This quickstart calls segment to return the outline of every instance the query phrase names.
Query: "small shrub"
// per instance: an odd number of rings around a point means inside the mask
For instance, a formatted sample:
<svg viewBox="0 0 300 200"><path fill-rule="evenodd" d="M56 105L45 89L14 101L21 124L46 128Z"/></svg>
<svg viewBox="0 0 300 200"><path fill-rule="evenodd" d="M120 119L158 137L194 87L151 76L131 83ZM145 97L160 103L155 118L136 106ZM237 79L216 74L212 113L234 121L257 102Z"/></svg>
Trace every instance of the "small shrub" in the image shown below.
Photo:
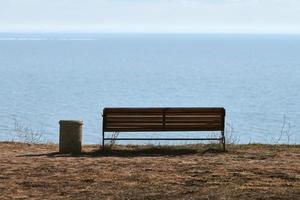
<svg viewBox="0 0 300 200"><path fill-rule="evenodd" d="M108 145L111 150L112 148L116 143L117 140L116 140L119 135L119 132L113 132L111 138L113 139L109 141L109 145Z"/></svg>
<svg viewBox="0 0 300 200"><path fill-rule="evenodd" d="M44 137L43 139L44 133L44 131L36 131L34 130L30 127L25 125L21 122L15 118L14 119L14 126L13 130L16 134L19 140L26 143L30 144L34 144L43 143L44 141Z"/></svg>

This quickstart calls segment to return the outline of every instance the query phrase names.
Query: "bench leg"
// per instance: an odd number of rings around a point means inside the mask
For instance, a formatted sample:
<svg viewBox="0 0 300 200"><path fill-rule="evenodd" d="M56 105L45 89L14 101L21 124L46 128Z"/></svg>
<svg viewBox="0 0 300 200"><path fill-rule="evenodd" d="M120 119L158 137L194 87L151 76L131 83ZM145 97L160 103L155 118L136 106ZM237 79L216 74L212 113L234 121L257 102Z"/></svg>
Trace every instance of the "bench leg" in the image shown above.
<svg viewBox="0 0 300 200"><path fill-rule="evenodd" d="M225 138L224 131L222 131L222 149L224 153L226 149L225 148Z"/></svg>
<svg viewBox="0 0 300 200"><path fill-rule="evenodd" d="M104 135L104 131L102 131L102 149L104 152L105 148L105 144Z"/></svg>

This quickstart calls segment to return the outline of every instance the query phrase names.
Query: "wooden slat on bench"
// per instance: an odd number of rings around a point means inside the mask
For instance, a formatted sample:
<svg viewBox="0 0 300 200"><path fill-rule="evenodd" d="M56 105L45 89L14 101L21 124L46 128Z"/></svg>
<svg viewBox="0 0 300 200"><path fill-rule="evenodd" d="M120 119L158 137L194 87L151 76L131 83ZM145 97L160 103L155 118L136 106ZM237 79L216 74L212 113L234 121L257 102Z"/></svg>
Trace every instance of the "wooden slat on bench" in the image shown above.
<svg viewBox="0 0 300 200"><path fill-rule="evenodd" d="M159 122L153 121L117 121L113 122L108 122L106 123L106 127L115 126L124 126L124 125L128 126L132 126L157 125L164 126L164 127L168 126L172 126L176 125L181 126L186 126L186 127L195 125L200 126L214 125L215 126L221 126L220 122L216 121L168 121L164 122L160 121Z"/></svg>
<svg viewBox="0 0 300 200"><path fill-rule="evenodd" d="M164 110L161 108L105 108L104 110L104 114L105 112L110 113L127 113L125 114L132 113L138 113L136 114L141 113L160 113Z"/></svg>
<svg viewBox="0 0 300 200"><path fill-rule="evenodd" d="M158 119L162 119L163 117L162 115L156 116L148 115L150 116L138 115L123 115L125 116L119 115L112 115L108 114L108 115L104 117L108 120L126 119L141 119L145 120Z"/></svg>
<svg viewBox="0 0 300 200"><path fill-rule="evenodd" d="M175 124L176 125L168 126L170 125L165 126L157 125L139 125L141 126L135 125L113 125L105 127L104 130L109 132L110 131L116 132L129 131L139 132L148 131L219 131L223 130L222 127L222 126L211 124L213 125L196 125L194 124L190 126Z"/></svg>
<svg viewBox="0 0 300 200"><path fill-rule="evenodd" d="M209 114L216 113L220 113L224 112L224 108L105 108L104 110L104 114L105 112L110 113L159 113L163 112L174 113L211 113Z"/></svg>
<svg viewBox="0 0 300 200"><path fill-rule="evenodd" d="M168 129L160 128L145 127L141 128L128 128L124 127L120 128L120 127L115 128L113 127L109 128L105 128L105 131L110 132L143 132L154 131L152 132L159 131L173 131L171 132L178 131L200 131L198 130L205 131L220 131L220 128L218 127L184 127L180 126L180 128L166 128Z"/></svg>
<svg viewBox="0 0 300 200"><path fill-rule="evenodd" d="M165 110L170 113L192 113L196 112L201 113L216 113L223 112L224 109L222 108L166 108Z"/></svg>
<svg viewBox="0 0 300 200"><path fill-rule="evenodd" d="M157 127L155 126L160 127L162 127L162 123L111 123L106 126L107 128L112 127Z"/></svg>
<svg viewBox="0 0 300 200"><path fill-rule="evenodd" d="M221 122L222 121L217 119L213 120L191 120L185 119L169 120L170 119L166 120L165 119L165 123L188 123L186 124L193 123L216 123L220 124Z"/></svg>

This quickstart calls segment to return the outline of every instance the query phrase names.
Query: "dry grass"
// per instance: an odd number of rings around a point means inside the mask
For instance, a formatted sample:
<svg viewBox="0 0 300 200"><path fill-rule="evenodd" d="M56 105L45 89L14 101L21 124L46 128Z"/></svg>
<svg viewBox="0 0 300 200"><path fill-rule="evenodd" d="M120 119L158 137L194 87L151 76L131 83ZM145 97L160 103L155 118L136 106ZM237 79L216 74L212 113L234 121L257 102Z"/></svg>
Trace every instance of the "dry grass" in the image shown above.
<svg viewBox="0 0 300 200"><path fill-rule="evenodd" d="M203 151L203 145L195 145L176 147L154 147L119 146L114 150L105 153L97 151L98 146L84 146L84 153L80 155L60 155L56 153L58 149L58 145L28 145L20 143L0 143L1 157L0 163L0 189L1 199L111 199L300 199L300 146L244 145L232 145L227 153L223 153L213 150Z"/></svg>

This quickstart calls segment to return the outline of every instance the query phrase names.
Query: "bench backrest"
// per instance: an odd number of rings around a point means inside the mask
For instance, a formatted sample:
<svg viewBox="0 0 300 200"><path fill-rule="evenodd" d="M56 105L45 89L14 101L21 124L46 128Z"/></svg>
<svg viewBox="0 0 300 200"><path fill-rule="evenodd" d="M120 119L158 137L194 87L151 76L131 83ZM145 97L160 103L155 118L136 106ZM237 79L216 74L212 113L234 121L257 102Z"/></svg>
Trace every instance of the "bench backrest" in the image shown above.
<svg viewBox="0 0 300 200"><path fill-rule="evenodd" d="M134 132L159 131L224 131L224 127L225 109L223 108L104 108L103 113L103 130L109 132Z"/></svg>

